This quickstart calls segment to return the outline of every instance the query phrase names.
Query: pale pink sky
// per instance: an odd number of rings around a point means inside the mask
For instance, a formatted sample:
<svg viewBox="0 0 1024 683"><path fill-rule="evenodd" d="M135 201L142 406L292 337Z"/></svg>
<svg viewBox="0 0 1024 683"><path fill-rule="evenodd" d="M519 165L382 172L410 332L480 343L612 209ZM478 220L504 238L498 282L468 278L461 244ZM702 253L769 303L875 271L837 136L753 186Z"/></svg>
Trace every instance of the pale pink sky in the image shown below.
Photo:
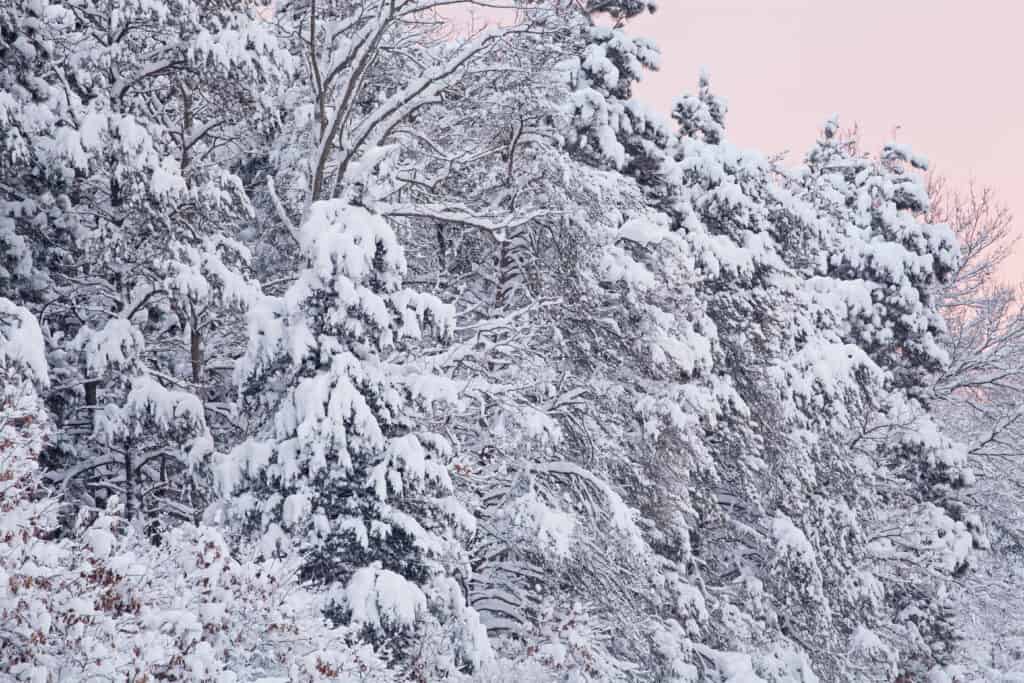
<svg viewBox="0 0 1024 683"><path fill-rule="evenodd" d="M677 95L694 90L701 66L711 73L713 89L728 101L727 135L733 142L771 153L790 150L789 161L798 162L829 115L838 114L844 126L858 123L867 143L874 147L895 137L931 160L935 169L960 184L972 178L993 188L1024 224L1024 66L1024 0L660 0L657 14L631 22L630 33L654 38L663 51L662 71L647 76L637 95L666 112ZM1023 252L1003 275L1009 282L1024 282Z"/></svg>

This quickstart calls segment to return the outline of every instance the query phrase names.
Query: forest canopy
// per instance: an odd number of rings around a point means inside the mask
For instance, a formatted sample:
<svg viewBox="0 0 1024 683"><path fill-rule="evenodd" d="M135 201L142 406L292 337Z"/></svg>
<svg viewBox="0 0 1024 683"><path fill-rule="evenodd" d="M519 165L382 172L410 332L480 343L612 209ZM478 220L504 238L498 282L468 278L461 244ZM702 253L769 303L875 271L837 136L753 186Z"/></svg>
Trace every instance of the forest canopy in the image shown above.
<svg viewBox="0 0 1024 683"><path fill-rule="evenodd" d="M6 0L0 17L0 681L650 681L744 683L1012 681L1024 678L1021 477L1024 320L1017 291L997 278L1014 241L1010 217L989 191L948 187L911 148L895 143L867 151L839 119L823 121L815 145L790 163L730 143L726 103L707 74L678 74L680 94L670 112L647 107L633 92L647 71L664 68L656 44L630 32L630 19L657 10L653 0L506 0L500 22L477 31L452 28L451 13L494 5L470 0L279 0L271 7L231 0Z"/></svg>

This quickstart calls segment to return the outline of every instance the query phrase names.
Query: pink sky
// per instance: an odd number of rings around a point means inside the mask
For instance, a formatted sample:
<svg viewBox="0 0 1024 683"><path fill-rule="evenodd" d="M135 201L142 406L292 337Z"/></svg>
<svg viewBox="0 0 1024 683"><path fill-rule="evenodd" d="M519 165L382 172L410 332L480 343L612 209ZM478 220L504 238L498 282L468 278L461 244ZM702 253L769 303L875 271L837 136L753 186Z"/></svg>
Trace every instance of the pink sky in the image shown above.
<svg viewBox="0 0 1024 683"><path fill-rule="evenodd" d="M933 168L960 184L972 178L995 189L1002 201L1024 222L1024 202L1017 159L1024 160L1024 1L1014 0L661 0L659 12L631 23L630 33L654 38L663 51L662 71L647 76L637 95L666 112L677 95L694 90L701 66L711 73L713 89L728 100L727 134L733 142L771 153L790 150L789 161L796 162L812 144L822 123L836 113L844 126L858 123L868 145L875 147L892 138L908 144L932 161ZM1018 259L1004 270L1008 281L1024 282L1024 242Z"/></svg>

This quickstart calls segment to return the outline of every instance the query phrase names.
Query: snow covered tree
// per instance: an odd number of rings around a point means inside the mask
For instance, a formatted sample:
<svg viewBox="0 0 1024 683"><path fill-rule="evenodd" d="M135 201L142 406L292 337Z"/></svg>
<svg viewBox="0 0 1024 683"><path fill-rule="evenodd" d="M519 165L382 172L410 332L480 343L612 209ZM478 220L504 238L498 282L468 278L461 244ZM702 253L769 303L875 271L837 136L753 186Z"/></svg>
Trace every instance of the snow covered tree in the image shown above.
<svg viewBox="0 0 1024 683"><path fill-rule="evenodd" d="M891 646L901 654L904 670L926 670L949 662L954 635L948 607L950 580L968 569L971 547L979 542L977 519L964 506L960 489L972 481L964 448L942 434L930 411L929 385L949 361L941 345L945 332L936 291L952 275L957 263L957 243L947 226L926 221L928 200L922 178L905 170L908 164L921 169L927 164L901 145L887 145L878 159L857 155L856 145L842 139L836 121L830 121L808 159L800 181L809 200L836 227L831 243L826 245L823 275L814 285L833 300L843 338L863 349L884 373L885 391L876 411L864 412L850 445L874 467L878 504L869 519L869 557L874 558L874 572L884 585Z"/></svg>
<svg viewBox="0 0 1024 683"><path fill-rule="evenodd" d="M19 2L5 4L0 12L0 176L0 282L8 296L39 301L50 282L46 275L48 266L60 260L61 253L52 246L46 255L39 254L39 241L45 234L63 245L67 240L66 234L72 227L64 215L69 200L64 186L71 169L50 154L50 141L57 136L59 124L75 101L62 98L47 66L56 58L53 31L70 27L73 18L47 3Z"/></svg>
<svg viewBox="0 0 1024 683"><path fill-rule="evenodd" d="M0 560L0 611L5 626L0 631L0 666L12 680L57 681L161 677L179 680L245 680L278 675L301 681L346 680L389 681L385 667L367 647L353 647L354 633L330 627L320 610L320 599L297 585L296 568L286 562L253 562L251 558L236 559L216 530L186 524L168 533L158 548L128 526L115 496L106 510L82 510L73 535L59 534L59 501L46 486L38 460L53 429L35 389L49 383L41 329L28 311L0 298Z"/></svg>
<svg viewBox="0 0 1024 683"><path fill-rule="evenodd" d="M128 516L191 518L204 503L193 470L213 448L207 417L219 428L230 428L230 405L225 405L224 375L242 335L225 322L258 291L245 277L248 255L231 234L249 214L247 201L231 169L232 147L258 99L256 89L274 55L257 16L212 2L116 3L67 2L56 5L20 2L4 10L5 92L13 105L4 110L13 125L5 126L4 226L12 244L29 245L18 272L34 264L24 296L38 314L46 336L55 383L47 398L57 427L46 460L56 482L74 491L80 501L97 504L116 491L124 501Z"/></svg>
<svg viewBox="0 0 1024 683"><path fill-rule="evenodd" d="M725 138L725 103L711 92L708 77L701 76L698 94L678 99L672 114L679 124L679 137L664 168L664 188L659 199L690 244L701 277L695 287L711 321L712 359L708 372L717 393L718 418L704 439L719 476L712 486L717 505L700 526L701 558L706 581L724 591L712 608L712 642L722 649L738 649L753 655L755 670L766 670L772 658L787 650L801 652L818 674L844 680L858 664L845 654L871 599L851 583L864 542L857 511L866 504L860 483L866 477L838 446L852 416L871 406L877 382L869 359L837 334L828 314L830 302L819 300L805 283L827 227L780 182L781 171L760 155L733 147Z"/></svg>
<svg viewBox="0 0 1024 683"><path fill-rule="evenodd" d="M852 337L869 352L878 364L892 372L894 385L913 394L926 383L929 374L940 370L946 359L938 340L946 330L935 302L934 287L949 280L956 266L958 255L956 239L947 226L921 220L929 205L925 185L910 171L926 169L927 162L899 144L886 145L877 159L854 155L838 136L838 123L829 121L817 146L808 157L807 183L814 186L814 200L838 217L838 237L828 257L828 276L843 281L865 283L869 287L870 300L848 301Z"/></svg>
<svg viewBox="0 0 1024 683"><path fill-rule="evenodd" d="M671 445L685 441L686 418L673 425L673 386L658 387L659 402L635 385L634 371L647 372L650 357L662 359L652 378L687 367L687 316L672 321L671 302L686 303L686 294L657 296L629 252L643 251L666 231L650 225L638 187L618 173L588 166L605 166L573 144L568 158L557 141L577 128L572 109L563 109L567 89L577 88L577 63L557 67L566 40L572 49L586 49L576 30L591 25L586 14L549 17L570 24L568 31L518 37L508 51L487 55L484 66L523 65L503 78L499 97L469 81L460 120L472 120L471 159L443 178L460 181L479 217L436 214L442 252L437 262L419 264L425 282L438 282L460 311L453 347L437 359L456 379L468 381L463 393L470 409L450 419L459 442L457 476L478 519L471 596L502 653L525 666L564 667L592 681L644 675L679 665L685 654L655 644L656 636L667 635L660 612L675 612L683 623L700 613L699 596L688 591L683 579L664 582L662 562L644 539L646 531L676 553L671 572L682 568L686 532L676 513L684 507L662 502L646 486L658 479L657 469L685 472L685 463L672 463ZM667 422L657 464L638 448L642 423ZM600 623L610 619L634 625L618 635L568 626ZM665 258L668 280L683 284L685 267ZM687 500L668 479L656 481L659 490ZM491 220L481 220L477 208L491 197ZM653 518L639 524L634 506L645 505ZM521 44L551 53L524 56ZM631 214L639 214L631 229L620 231ZM642 337L633 340L633 325L644 325ZM659 529L654 517L663 512L666 529ZM445 119L429 130L443 136ZM653 451L659 435L652 434L647 445ZM556 615L571 612L568 623Z"/></svg>
<svg viewBox="0 0 1024 683"><path fill-rule="evenodd" d="M950 189L942 179L932 176L929 187L931 221L949 225L957 236L962 257L950 282L938 290L938 297L948 333L943 347L951 361L934 381L932 389L935 407L949 433L960 435L975 463L1004 461L1020 454L1022 425L1018 399L1021 389L1021 351L1024 340L1024 320L1017 285L1003 283L999 273L1019 241L1012 229L1012 216L997 200L990 189L972 186L962 193Z"/></svg>
<svg viewBox="0 0 1024 683"><path fill-rule="evenodd" d="M306 265L282 297L265 297L251 312L249 352L238 370L251 420L267 419L268 427L234 450L219 467L225 494L236 494L232 509L257 536L264 558L301 556L301 577L325 588L325 609L335 622L354 624L363 630L371 643L412 676L434 676L439 671L472 670L488 658L488 646L474 612L467 607L456 577L467 570L460 537L475 521L453 497L448 465L450 446L442 435L417 429L416 412L430 410L436 402L454 401L454 389L440 378L400 361L404 341L419 338L432 329L442 337L451 333L452 311L434 298L402 287L401 280L406 268L403 252L386 220L360 207L334 200L314 203L299 236ZM433 646L422 652L412 645L414 637Z"/></svg>
<svg viewBox="0 0 1024 683"><path fill-rule="evenodd" d="M655 9L654 2L607 2L588 2L583 17L569 24L578 54L561 67L567 75L572 92L569 101L571 124L566 133L567 145L579 158L602 167L620 170L642 181L656 172L661 156L658 149L667 144L670 133L662 118L633 96L633 88L642 78L644 71L658 69L661 54L651 40L629 36L625 26L626 20Z"/></svg>
<svg viewBox="0 0 1024 683"><path fill-rule="evenodd" d="M954 621L965 638L957 653L971 675L993 678L1020 668L1020 629L1007 615L1013 612L1020 572L1020 524L1016 501L1021 495L1018 460L1021 453L1021 404L1024 325L1018 287L1001 283L1000 272L1018 241L1013 231L1013 217L990 189L971 185L964 191L953 190L940 176L929 178L930 220L948 224L958 237L962 257L952 280L938 294L949 334L943 345L951 360L931 388L933 405L945 434L963 441L976 483L966 495L966 501L985 526L980 540L988 552L981 553L970 579L953 590Z"/></svg>

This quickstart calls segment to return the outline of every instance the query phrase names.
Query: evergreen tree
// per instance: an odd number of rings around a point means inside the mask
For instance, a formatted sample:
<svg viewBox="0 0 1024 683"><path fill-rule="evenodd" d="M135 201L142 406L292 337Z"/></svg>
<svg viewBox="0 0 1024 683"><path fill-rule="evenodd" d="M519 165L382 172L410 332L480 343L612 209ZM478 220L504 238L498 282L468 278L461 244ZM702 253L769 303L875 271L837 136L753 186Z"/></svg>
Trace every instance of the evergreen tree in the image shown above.
<svg viewBox="0 0 1024 683"><path fill-rule="evenodd" d="M256 18L209 3L116 3L105 9L92 3L71 2L53 6L20 2L5 14L21 59L4 60L4 79L34 84L35 94L16 86L21 115L4 142L30 170L11 191L5 214L13 218L14 235L32 247L22 263L34 263L33 288L24 298L38 313L50 353L55 388L46 396L57 428L46 458L52 479L87 504L100 504L115 492L125 503L128 517L143 516L154 530L164 518L193 518L205 503L196 470L213 449L210 422L227 427L223 368L240 336L225 322L259 290L244 275L248 254L230 234L248 214L248 202L230 171L228 120L243 117L255 93L233 85L252 77L258 83L268 49Z"/></svg>
<svg viewBox="0 0 1024 683"><path fill-rule="evenodd" d="M472 528L472 519L453 497L447 464L450 448L444 436L418 430L412 418L417 404L428 410L435 401L452 400L453 388L435 376L417 373L394 358L405 338L418 338L433 326L442 337L451 333L451 310L432 297L400 287L405 265L403 253L386 221L366 210L337 201L315 203L300 235L306 266L281 298L266 298L252 315L250 348L241 369L250 415L267 414L269 429L236 449L222 467L225 493L232 493L236 482L244 484L235 506L255 526L265 558L298 553L302 558L302 576L327 589L327 610L335 621L364 626L372 642L423 675L435 664L412 657L408 640L430 616L456 633L450 636L458 648L451 665L473 668L487 655L454 577L466 560L459 541L460 525Z"/></svg>
<svg viewBox="0 0 1024 683"><path fill-rule="evenodd" d="M876 411L865 413L850 445L876 466L878 505L869 519L869 556L884 587L894 649L903 656L906 670L926 670L947 663L955 638L948 608L949 580L966 572L979 527L960 500L959 489L972 480L963 446L942 435L930 412L927 391L930 381L949 361L940 343L945 331L934 288L948 279L958 263L956 242L946 225L927 223L922 217L929 204L922 180L905 169L908 164L924 169L926 163L901 146L887 145L878 159L856 155L856 145L841 139L837 122L829 121L800 179L808 198L836 226L825 252L824 278L815 279L815 287L830 298L840 315L840 332L846 340L861 347L883 371L885 391Z"/></svg>

